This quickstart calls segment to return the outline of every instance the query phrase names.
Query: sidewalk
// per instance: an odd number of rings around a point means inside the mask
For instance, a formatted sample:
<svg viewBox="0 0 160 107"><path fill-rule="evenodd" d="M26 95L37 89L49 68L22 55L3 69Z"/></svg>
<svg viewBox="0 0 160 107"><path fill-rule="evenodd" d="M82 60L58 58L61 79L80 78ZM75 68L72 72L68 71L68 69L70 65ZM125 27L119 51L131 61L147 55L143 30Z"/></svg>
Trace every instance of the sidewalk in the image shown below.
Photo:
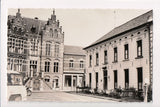
<svg viewBox="0 0 160 107"><path fill-rule="evenodd" d="M110 97L97 95L93 94L77 93L75 92L67 92L65 93L77 94L78 95L92 97L102 99L110 100L120 102L142 102L144 101L139 100L126 97L127 98L122 98L118 99Z"/></svg>
<svg viewBox="0 0 160 107"><path fill-rule="evenodd" d="M117 99L109 97L104 96L100 96L93 94L87 94L83 93L69 92L65 92L67 93L74 94L78 95L91 97L96 98L110 100L120 102L121 102L121 99Z"/></svg>

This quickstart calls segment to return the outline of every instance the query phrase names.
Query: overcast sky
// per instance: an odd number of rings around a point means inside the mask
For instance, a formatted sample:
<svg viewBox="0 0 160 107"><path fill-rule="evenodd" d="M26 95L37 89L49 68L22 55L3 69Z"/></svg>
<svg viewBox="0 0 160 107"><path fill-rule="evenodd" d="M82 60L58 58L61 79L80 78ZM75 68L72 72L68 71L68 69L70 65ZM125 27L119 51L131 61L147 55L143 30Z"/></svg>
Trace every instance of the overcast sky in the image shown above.
<svg viewBox="0 0 160 107"><path fill-rule="evenodd" d="M114 10L108 9L55 9L55 13L57 17L57 20L59 20L63 30L65 33L64 44L67 45L72 45L85 47L91 44L114 28L146 12L150 10L122 10L118 9ZM22 17L27 17L32 18L37 17L41 20L47 20L51 16L53 9L21 9L21 13ZM15 15L17 11L17 9L9 9L8 12L9 15Z"/></svg>

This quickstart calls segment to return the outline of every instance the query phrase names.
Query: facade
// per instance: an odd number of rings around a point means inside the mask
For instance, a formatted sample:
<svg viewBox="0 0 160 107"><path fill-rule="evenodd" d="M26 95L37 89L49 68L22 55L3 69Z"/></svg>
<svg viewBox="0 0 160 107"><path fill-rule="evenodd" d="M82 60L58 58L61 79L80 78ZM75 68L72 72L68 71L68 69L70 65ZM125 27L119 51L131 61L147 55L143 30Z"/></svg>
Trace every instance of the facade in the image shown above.
<svg viewBox="0 0 160 107"><path fill-rule="evenodd" d="M70 91L70 90L75 91L77 86L82 87L84 86L84 79L85 63L85 52L82 47L75 46L71 46L65 45L64 48L64 63L63 80L63 90Z"/></svg>
<svg viewBox="0 0 160 107"><path fill-rule="evenodd" d="M54 9L51 18L50 18L46 21L39 20L37 17L35 19L23 17L21 16L20 9L18 9L18 11L15 16L8 15L8 20L8 63L7 70L10 70L17 71L23 74L24 84L28 86L32 87L33 90L43 91L44 90L62 90L64 85L63 80L65 76L63 76L64 72L64 66L63 65L67 63L65 62L64 64L64 59L75 57L75 61L76 61L82 58L84 62L84 54L78 53L81 55L75 55L73 54L71 55L64 52L64 33L62 30L62 26L60 26L60 22L56 18L55 12ZM83 70L85 69L80 69L81 73L77 74L78 69L75 68L74 70L76 69L76 73L74 72L71 73L71 76L77 76L77 78L83 76ZM65 68L66 71L71 69ZM80 84L77 81L76 85ZM82 52L84 51L79 51ZM65 54L65 58L64 57Z"/></svg>
<svg viewBox="0 0 160 107"><path fill-rule="evenodd" d="M84 48L87 54L86 57L86 86L88 86L92 88L93 89L98 89L99 91L104 90L110 90L118 88L122 88L127 89L133 87L137 89L138 90L143 90L145 84L153 86L152 85L152 52L153 52L152 48L153 42L152 44L153 32L153 23L152 21L153 15L152 11L150 11L129 21L115 28L111 31L105 35L89 46Z"/></svg>

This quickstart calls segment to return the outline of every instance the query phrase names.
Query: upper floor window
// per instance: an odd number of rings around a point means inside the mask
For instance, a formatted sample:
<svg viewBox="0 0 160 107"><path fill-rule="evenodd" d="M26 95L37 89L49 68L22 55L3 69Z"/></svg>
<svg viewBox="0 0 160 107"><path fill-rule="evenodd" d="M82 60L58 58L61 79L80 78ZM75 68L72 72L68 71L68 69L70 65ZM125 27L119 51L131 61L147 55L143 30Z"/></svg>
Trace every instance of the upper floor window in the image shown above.
<svg viewBox="0 0 160 107"><path fill-rule="evenodd" d="M69 67L72 68L73 68L73 60L70 60L69 63Z"/></svg>
<svg viewBox="0 0 160 107"><path fill-rule="evenodd" d="M31 54L33 55L37 55L38 51L38 41L36 39L32 39L31 42Z"/></svg>
<svg viewBox="0 0 160 107"><path fill-rule="evenodd" d="M16 42L14 38L9 38L8 41L8 52L15 52Z"/></svg>
<svg viewBox="0 0 160 107"><path fill-rule="evenodd" d="M80 68L84 68L84 61L80 61Z"/></svg>
<svg viewBox="0 0 160 107"><path fill-rule="evenodd" d="M96 53L96 65L99 65L99 55L100 54Z"/></svg>
<svg viewBox="0 0 160 107"><path fill-rule="evenodd" d="M47 42L46 47L46 55L49 56L50 54L50 52L51 44L48 44Z"/></svg>
<svg viewBox="0 0 160 107"><path fill-rule="evenodd" d="M55 47L55 57L58 57L59 55L59 45L56 44Z"/></svg>
<svg viewBox="0 0 160 107"><path fill-rule="evenodd" d="M54 72L58 72L58 68L59 64L58 62L54 62Z"/></svg>
<svg viewBox="0 0 160 107"><path fill-rule="evenodd" d="M114 50L114 62L117 62L118 60L118 56L117 47L115 47Z"/></svg>
<svg viewBox="0 0 160 107"><path fill-rule="evenodd" d="M50 62L45 62L45 72L49 72L50 64Z"/></svg>
<svg viewBox="0 0 160 107"><path fill-rule="evenodd" d="M104 53L104 64L107 64L108 63L107 50L105 50Z"/></svg>
<svg viewBox="0 0 160 107"><path fill-rule="evenodd" d="M137 57L142 57L142 40L138 40L140 41L137 41Z"/></svg>
<svg viewBox="0 0 160 107"><path fill-rule="evenodd" d="M89 58L89 65L91 68L92 64L92 55L90 55Z"/></svg>
<svg viewBox="0 0 160 107"><path fill-rule="evenodd" d="M128 44L125 44L124 47L124 59L129 59L129 53Z"/></svg>

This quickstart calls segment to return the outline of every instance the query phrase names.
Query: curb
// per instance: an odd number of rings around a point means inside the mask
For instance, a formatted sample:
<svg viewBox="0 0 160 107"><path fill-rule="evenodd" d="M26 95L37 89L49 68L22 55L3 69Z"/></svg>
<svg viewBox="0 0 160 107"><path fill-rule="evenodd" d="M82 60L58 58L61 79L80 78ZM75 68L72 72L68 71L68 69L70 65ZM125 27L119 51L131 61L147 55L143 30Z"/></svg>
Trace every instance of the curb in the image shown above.
<svg viewBox="0 0 160 107"><path fill-rule="evenodd" d="M95 95L90 95L78 93L69 93L72 94L77 94L78 95L90 97L103 99L115 101L119 102L123 102L120 100L108 97L99 96Z"/></svg>

